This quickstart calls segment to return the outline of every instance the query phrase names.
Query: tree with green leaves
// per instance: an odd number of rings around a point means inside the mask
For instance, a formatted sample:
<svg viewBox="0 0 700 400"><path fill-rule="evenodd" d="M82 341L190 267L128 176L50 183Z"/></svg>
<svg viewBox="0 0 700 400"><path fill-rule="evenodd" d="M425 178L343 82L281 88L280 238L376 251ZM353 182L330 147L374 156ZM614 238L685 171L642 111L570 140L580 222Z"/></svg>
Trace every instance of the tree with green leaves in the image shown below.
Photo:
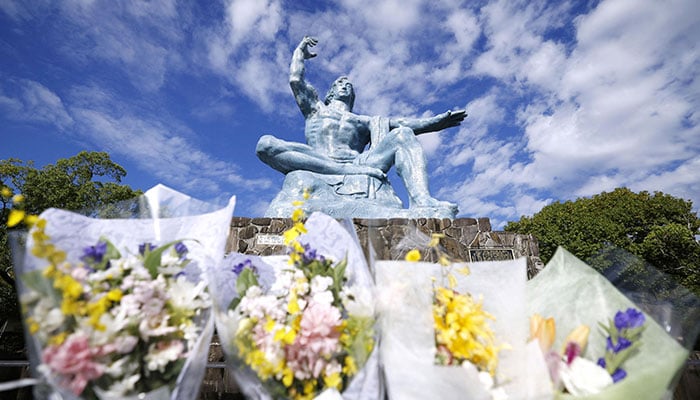
<svg viewBox="0 0 700 400"><path fill-rule="evenodd" d="M505 231L532 234L537 238L541 257L545 263L550 259L558 246L562 246L581 259L586 260L598 254L606 247L611 245L626 250L643 259L661 271L670 275L689 289L700 294L700 244L694 237L700 233L700 220L692 208L692 202L659 192L650 193L645 191L636 193L626 188L619 188L609 192L604 192L592 197L563 202L553 202L531 217L522 216L519 221L507 223Z"/></svg>
<svg viewBox="0 0 700 400"><path fill-rule="evenodd" d="M26 162L15 158L0 160L0 207L0 279L5 283L0 283L0 289L4 301L16 304L0 304L0 313L17 310L16 301L13 297L6 297L14 292L14 282L9 249L7 241L7 219L13 204L13 196L20 193L24 196L23 206L26 213L39 214L44 210L53 207L71 210L87 210L107 207L108 205L138 196L142 192L132 190L129 186L120 184L127 172L124 168L111 160L107 152L91 152L83 151L72 157L58 160L55 164L49 164L40 169L36 168L31 160Z"/></svg>

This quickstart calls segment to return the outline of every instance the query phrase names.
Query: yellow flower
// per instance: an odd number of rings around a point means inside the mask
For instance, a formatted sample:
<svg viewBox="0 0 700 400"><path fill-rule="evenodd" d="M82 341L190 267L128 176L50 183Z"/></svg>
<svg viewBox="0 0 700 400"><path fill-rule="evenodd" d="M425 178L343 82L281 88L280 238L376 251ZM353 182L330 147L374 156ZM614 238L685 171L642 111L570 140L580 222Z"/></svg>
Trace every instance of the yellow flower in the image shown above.
<svg viewBox="0 0 700 400"><path fill-rule="evenodd" d="M482 300L476 301L468 294L460 294L443 287L437 287L434 296L433 313L436 343L439 348L447 349L454 359L460 362L465 360L474 364L478 369L487 371L493 375L498 364L498 352L507 346L495 346L495 335L487 321L495 319L492 315L482 309Z"/></svg>
<svg viewBox="0 0 700 400"><path fill-rule="evenodd" d="M417 262L421 260L421 255L420 251L416 249L412 249L406 254L405 259L406 261L413 262Z"/></svg>
<svg viewBox="0 0 700 400"><path fill-rule="evenodd" d="M307 395L312 394L315 392L316 383L316 379L309 379L304 382L303 391L303 393Z"/></svg>
<svg viewBox="0 0 700 400"><path fill-rule="evenodd" d="M327 387L332 388L339 388L342 382L342 380L339 373L335 372L327 376L326 374L324 377L324 383Z"/></svg>
<svg viewBox="0 0 700 400"><path fill-rule="evenodd" d="M530 340L537 339L540 347L543 353L547 353L551 348L555 338L556 330L555 320L551 317L546 319L538 314L533 314L530 319L530 334L531 332Z"/></svg>
<svg viewBox="0 0 700 400"><path fill-rule="evenodd" d="M293 211L291 219L296 222L301 220L304 216L304 212L301 208L297 208Z"/></svg>
<svg viewBox="0 0 700 400"><path fill-rule="evenodd" d="M587 340L590 332L590 328L586 325L582 324L570 332L566 338L562 349L562 353L564 353L566 349L567 344L571 342L577 343L580 347L582 352L584 351L587 344Z"/></svg>
<svg viewBox="0 0 700 400"><path fill-rule="evenodd" d="M468 266L466 265L464 265L464 266L457 269L457 272L465 276L470 275L470 270Z"/></svg>
<svg viewBox="0 0 700 400"><path fill-rule="evenodd" d="M106 296L108 300L115 302L120 301L123 295L122 291L119 289L117 289L116 288L109 291Z"/></svg>
<svg viewBox="0 0 700 400"><path fill-rule="evenodd" d="M454 275L450 273L447 275L449 287L450 289L454 289L457 285L457 281Z"/></svg>
<svg viewBox="0 0 700 400"><path fill-rule="evenodd" d="M289 367L285 367L282 373L283 376L282 381L285 387L289 387L292 385L294 377L293 371Z"/></svg>
<svg viewBox="0 0 700 400"><path fill-rule="evenodd" d="M7 226L9 227L13 227L17 225L24 220L25 215L25 211L22 210L12 209L9 214L8 219Z"/></svg>
<svg viewBox="0 0 700 400"><path fill-rule="evenodd" d="M431 239L428 245L430 247L436 247L439 245L440 241L440 239L445 237L445 234L433 233L431 237Z"/></svg>
<svg viewBox="0 0 700 400"><path fill-rule="evenodd" d="M30 334L34 334L39 331L40 327L39 323L32 317L27 317L26 322L29 328Z"/></svg>
<svg viewBox="0 0 700 400"><path fill-rule="evenodd" d="M5 198L9 198L12 196L12 192L8 187L4 186L0 189L0 195Z"/></svg>
<svg viewBox="0 0 700 400"><path fill-rule="evenodd" d="M353 357L349 355L345 358L345 365L343 368L343 373L344 373L348 376L352 376L356 374L357 372L357 366Z"/></svg>
<svg viewBox="0 0 700 400"><path fill-rule="evenodd" d="M286 230L283 234L283 238L285 245L288 245L292 243L300 234L300 232L293 228Z"/></svg>
<svg viewBox="0 0 700 400"><path fill-rule="evenodd" d="M65 332L61 332L61 333L55 335L49 338L49 341L48 341L50 345L61 345L65 340L69 333Z"/></svg>
<svg viewBox="0 0 700 400"><path fill-rule="evenodd" d="M24 202L24 195L20 194L15 194L12 199L13 203L18 204L22 204L20 203Z"/></svg>
<svg viewBox="0 0 700 400"><path fill-rule="evenodd" d="M293 315L298 313L301 311L297 300L297 296L295 292L293 290L290 294L289 304L288 302L287 307L287 311L291 314Z"/></svg>
<svg viewBox="0 0 700 400"><path fill-rule="evenodd" d="M263 327L266 332L271 333L274 329L276 325L276 322L272 319L268 319L266 323L265 323Z"/></svg>

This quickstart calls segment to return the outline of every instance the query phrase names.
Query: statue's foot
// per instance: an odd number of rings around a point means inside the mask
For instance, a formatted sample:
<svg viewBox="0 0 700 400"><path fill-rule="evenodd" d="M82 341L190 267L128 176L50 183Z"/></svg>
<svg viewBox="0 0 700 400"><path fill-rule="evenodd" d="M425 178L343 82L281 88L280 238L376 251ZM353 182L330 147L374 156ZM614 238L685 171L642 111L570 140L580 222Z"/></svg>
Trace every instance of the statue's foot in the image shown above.
<svg viewBox="0 0 700 400"><path fill-rule="evenodd" d="M344 167L344 173L348 175L366 175L382 180L386 179L386 174L380 169L369 166L355 164L351 164Z"/></svg>
<svg viewBox="0 0 700 400"><path fill-rule="evenodd" d="M410 208L419 208L423 207L428 208L433 208L446 209L456 215L458 211L458 208L456 204L450 202L438 200L434 198L429 196L424 196L426 197L417 198L410 204Z"/></svg>

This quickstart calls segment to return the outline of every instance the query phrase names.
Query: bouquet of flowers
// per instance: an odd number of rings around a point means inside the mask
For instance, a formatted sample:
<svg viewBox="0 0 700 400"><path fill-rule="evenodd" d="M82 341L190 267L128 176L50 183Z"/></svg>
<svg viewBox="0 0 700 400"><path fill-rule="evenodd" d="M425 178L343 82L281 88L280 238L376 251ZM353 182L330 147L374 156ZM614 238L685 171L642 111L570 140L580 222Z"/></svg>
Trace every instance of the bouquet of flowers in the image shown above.
<svg viewBox="0 0 700 400"><path fill-rule="evenodd" d="M438 262L420 262L422 252L415 248L407 252L404 261L379 261L375 264L380 313L381 351L390 398L430 398L436 393L447 399L481 399L526 398L536 386L530 378L527 367L525 300L526 265L524 259L510 261L463 263L450 259L439 247L440 236L420 238L420 233L407 236L410 246L400 243L397 247L418 247Z"/></svg>
<svg viewBox="0 0 700 400"><path fill-rule="evenodd" d="M233 198L227 206L213 211L193 214L193 208L205 211L203 204L164 187L157 187L147 192L144 199L153 218L141 219L96 219L53 208L41 214L26 238L26 254L15 253L20 298L29 339L30 357L34 368L53 389L66 398L138 399L190 399L196 396L204 372L213 325L210 309L211 303L204 272L222 258L233 204Z"/></svg>
<svg viewBox="0 0 700 400"><path fill-rule="evenodd" d="M295 226L283 235L289 252L286 256L257 257L233 254L227 258L226 267L216 271L212 282L219 283L213 291L217 328L228 359L241 389L250 398L270 398L311 399L316 397L345 398L380 398L381 394L377 362L372 285L363 254L353 237L333 219L322 214L313 214L304 225L301 213L294 213Z"/></svg>
<svg viewBox="0 0 700 400"><path fill-rule="evenodd" d="M676 373L687 358L688 351L669 334L671 325L662 326L643 310L644 303L637 304L624 295L605 277L560 247L547 266L527 284L528 310L531 320L532 346L536 348L530 359L532 370L546 371L551 379L549 397L565 398L580 397L595 399L663 398L672 385ZM689 343L694 342L697 326L696 319L694 332L689 332ZM571 333L565 338L557 337L556 329ZM695 308L687 317L698 318L697 299ZM647 282L652 277L645 275Z"/></svg>

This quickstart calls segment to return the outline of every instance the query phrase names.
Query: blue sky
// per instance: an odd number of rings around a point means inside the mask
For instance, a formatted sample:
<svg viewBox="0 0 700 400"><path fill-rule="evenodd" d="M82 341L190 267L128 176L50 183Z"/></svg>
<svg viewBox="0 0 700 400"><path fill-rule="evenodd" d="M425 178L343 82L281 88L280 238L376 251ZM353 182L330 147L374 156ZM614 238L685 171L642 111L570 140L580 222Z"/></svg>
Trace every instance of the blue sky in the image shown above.
<svg viewBox="0 0 700 400"><path fill-rule="evenodd" d="M123 182L141 190L161 183L205 200L237 194L236 216L261 216L282 185L283 176L256 159L255 146L260 135L269 134L288 140L303 141L303 118L294 101L287 80L291 52L305 34L318 37L317 57L307 62L307 80L323 94L335 77L346 73L354 83L357 95L354 112L370 115L425 116L463 107L470 114L460 127L419 137L427 156L433 195L459 204L461 217L489 217L495 226L535 213L551 201L575 199L626 186L634 190L662 191L700 204L700 47L700 4L697 0L511 1L384 0L380 1L341 0L324 2L263 0L191 1L0 1L0 160L12 157L33 161L39 167L84 150L105 151L129 172ZM400 181L393 175L393 186L405 198Z"/></svg>

